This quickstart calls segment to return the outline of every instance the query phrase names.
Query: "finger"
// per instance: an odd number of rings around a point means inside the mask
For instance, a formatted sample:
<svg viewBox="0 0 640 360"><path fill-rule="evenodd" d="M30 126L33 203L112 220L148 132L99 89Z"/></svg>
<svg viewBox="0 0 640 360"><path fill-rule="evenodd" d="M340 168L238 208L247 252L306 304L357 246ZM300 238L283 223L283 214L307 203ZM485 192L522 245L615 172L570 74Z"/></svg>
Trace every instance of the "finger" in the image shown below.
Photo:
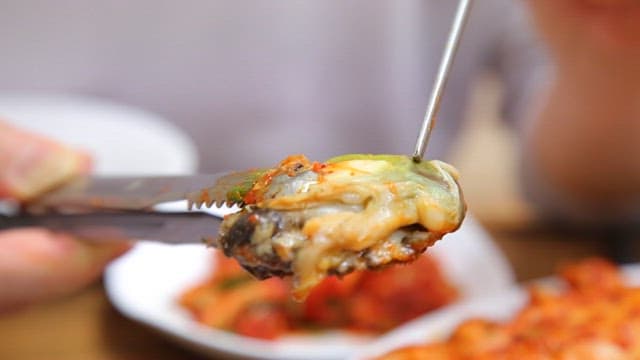
<svg viewBox="0 0 640 360"><path fill-rule="evenodd" d="M0 291L0 310L5 310L44 300L54 298L74 291L90 283L99 277L107 263L124 252L129 248L129 244L123 242L104 244L92 244L80 242L69 236L50 232L46 230L33 228L0 232Z"/></svg>
<svg viewBox="0 0 640 360"><path fill-rule="evenodd" d="M80 173L88 171L90 162L87 155L49 139L19 129L0 121L0 197L8 197L20 200L28 200L52 188L61 184Z"/></svg>

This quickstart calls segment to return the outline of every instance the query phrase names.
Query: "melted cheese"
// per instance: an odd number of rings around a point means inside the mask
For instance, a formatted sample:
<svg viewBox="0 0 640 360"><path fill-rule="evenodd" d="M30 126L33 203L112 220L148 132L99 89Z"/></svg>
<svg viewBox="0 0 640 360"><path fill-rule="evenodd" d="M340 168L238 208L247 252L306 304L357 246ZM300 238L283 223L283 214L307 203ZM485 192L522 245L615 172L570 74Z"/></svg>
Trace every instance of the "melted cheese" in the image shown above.
<svg viewBox="0 0 640 360"><path fill-rule="evenodd" d="M317 212L305 222L302 232L307 238L304 246L293 260L296 290L294 296L304 298L310 289L324 278L335 260L347 252L357 253L398 235L398 230L418 223L429 232L431 242L458 228L464 216L465 206L457 182L458 172L449 165L436 160L416 165L406 156L363 156L327 163L317 170L317 180L286 195L263 199L258 207L285 211L325 209Z"/></svg>

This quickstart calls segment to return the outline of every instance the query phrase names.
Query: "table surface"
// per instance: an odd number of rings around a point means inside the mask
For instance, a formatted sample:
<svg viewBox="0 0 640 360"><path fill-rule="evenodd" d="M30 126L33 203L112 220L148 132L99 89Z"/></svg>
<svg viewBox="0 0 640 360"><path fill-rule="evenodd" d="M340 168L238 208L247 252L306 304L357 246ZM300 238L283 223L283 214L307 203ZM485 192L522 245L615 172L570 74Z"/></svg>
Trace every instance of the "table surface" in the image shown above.
<svg viewBox="0 0 640 360"><path fill-rule="evenodd" d="M469 112L473 117L463 135L453 162L463 173L462 183L470 209L493 236L512 264L520 281L550 274L559 263L595 255L605 255L609 249L608 243L589 234L571 235L537 230L535 217L518 192L515 177L515 161L514 140L506 129L501 126L495 115L496 104L499 98L499 89L494 80L484 79L479 84ZM183 349L159 336L154 331L125 318L110 305L101 284L97 283L77 293L50 303L37 305L21 311L0 316L0 359L93 359L98 360L125 359L202 359L198 355Z"/></svg>

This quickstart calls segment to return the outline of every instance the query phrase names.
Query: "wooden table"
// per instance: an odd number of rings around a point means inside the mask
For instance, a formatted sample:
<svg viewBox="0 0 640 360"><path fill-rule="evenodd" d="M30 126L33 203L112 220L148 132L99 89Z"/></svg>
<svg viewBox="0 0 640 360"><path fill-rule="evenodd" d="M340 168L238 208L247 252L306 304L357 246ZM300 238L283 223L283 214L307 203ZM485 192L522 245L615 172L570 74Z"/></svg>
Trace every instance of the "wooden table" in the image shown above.
<svg viewBox="0 0 640 360"><path fill-rule="evenodd" d="M536 220L529 208L525 205L517 189L515 178L514 140L496 119L495 110L500 91L495 82L485 79L481 84L470 113L474 115L462 139L453 163L460 168L463 177L462 181L471 212L485 225L510 260L519 279L525 280L550 274L559 263L594 255L601 255L607 253L607 243L588 234L570 236L548 232L531 231L536 229ZM44 304L16 313L0 316L0 359L49 360L63 359L67 360L84 359L102 360L153 359L198 359L202 357L170 343L152 331L125 318L111 307L100 284L96 284L80 292L51 303Z"/></svg>
<svg viewBox="0 0 640 360"><path fill-rule="evenodd" d="M36 306L29 309L0 317L0 359L35 359L66 360L83 359L102 360L155 359L159 360L180 359L202 359L202 357L187 351L165 340L153 331L123 317L109 304L101 284L96 284L80 292L51 303Z"/></svg>

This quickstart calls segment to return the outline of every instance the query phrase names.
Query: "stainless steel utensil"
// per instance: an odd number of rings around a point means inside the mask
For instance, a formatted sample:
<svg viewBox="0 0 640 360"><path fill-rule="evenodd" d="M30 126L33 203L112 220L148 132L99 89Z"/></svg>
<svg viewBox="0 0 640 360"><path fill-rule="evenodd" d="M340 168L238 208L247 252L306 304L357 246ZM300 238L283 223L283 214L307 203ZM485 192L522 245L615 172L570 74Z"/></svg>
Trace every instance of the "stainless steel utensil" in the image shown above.
<svg viewBox="0 0 640 360"><path fill-rule="evenodd" d="M217 236L218 227L224 215L238 210L225 205L226 185L222 186L216 182L223 174L208 175L178 176L168 177L81 177L22 206L0 206L0 230L15 228L37 226L72 234L82 239L102 241L128 239L138 239L151 240L173 243L184 243L205 241L209 243ZM206 194L207 201L200 201L201 194ZM216 208L201 207L212 204L216 204ZM198 209L192 209L195 201Z"/></svg>
<svg viewBox="0 0 640 360"><path fill-rule="evenodd" d="M414 162L420 162L423 157L433 128L439 111L444 90L446 86L455 55L459 46L461 36L468 18L473 0L460 0L448 38L429 101L425 116L418 137L413 156Z"/></svg>
<svg viewBox="0 0 640 360"><path fill-rule="evenodd" d="M217 234L221 218L202 212L183 212L169 213L134 211L119 211L115 212L98 212L82 214L52 214L4 216L0 215L0 230L28 227L41 227L70 234L80 239L99 242L123 240L149 240L173 244L192 243L205 243L212 244Z"/></svg>
<svg viewBox="0 0 640 360"><path fill-rule="evenodd" d="M55 211L66 208L90 208L94 209L139 210L148 208L156 204L176 200L183 200L194 196L204 190L210 189L223 174L214 174L210 175L169 176L151 177L98 177L90 176L80 177L68 183L61 187L42 195L27 205L27 209L32 212L39 207ZM215 199L218 205L222 205L224 198Z"/></svg>

